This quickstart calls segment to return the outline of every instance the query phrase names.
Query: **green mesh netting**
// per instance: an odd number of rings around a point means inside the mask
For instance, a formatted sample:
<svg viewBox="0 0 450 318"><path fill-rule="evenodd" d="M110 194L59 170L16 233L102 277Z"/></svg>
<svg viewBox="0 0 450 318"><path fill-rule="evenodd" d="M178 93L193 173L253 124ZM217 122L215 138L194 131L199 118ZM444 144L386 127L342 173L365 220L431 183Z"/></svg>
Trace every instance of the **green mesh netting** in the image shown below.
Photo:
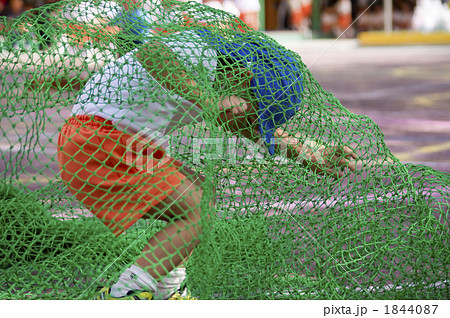
<svg viewBox="0 0 450 318"><path fill-rule="evenodd" d="M127 12L121 2L70 0L28 11L12 21L2 17L0 79L1 120L0 243L0 298L5 299L91 299L99 286L111 286L124 270L140 258L148 261L144 268L150 272L179 265L198 237L200 242L186 262L188 287L194 296L204 299L449 299L449 227L450 175L424 166L400 163L384 144L382 132L369 118L349 113L332 94L323 90L297 55L263 34L250 29L230 14L194 3L146 1L138 12L132 5ZM202 196L192 204L173 203L186 211L175 218L149 212L154 188L162 189L181 168L175 166L158 180L138 178L166 171L157 157L148 171L148 146L156 144L166 149L166 154L193 171L189 189L180 194L180 203ZM154 237L159 238L154 250L164 250L168 257L153 260L152 253L140 253ZM93 122L67 120L81 114L111 120L108 125L97 118ZM58 144L63 126L75 133ZM84 129L93 132L91 136L74 139ZM127 132L116 140L111 131ZM222 109L228 100L235 108ZM91 158L101 163L91 166ZM119 159L113 164L109 155Z"/></svg>

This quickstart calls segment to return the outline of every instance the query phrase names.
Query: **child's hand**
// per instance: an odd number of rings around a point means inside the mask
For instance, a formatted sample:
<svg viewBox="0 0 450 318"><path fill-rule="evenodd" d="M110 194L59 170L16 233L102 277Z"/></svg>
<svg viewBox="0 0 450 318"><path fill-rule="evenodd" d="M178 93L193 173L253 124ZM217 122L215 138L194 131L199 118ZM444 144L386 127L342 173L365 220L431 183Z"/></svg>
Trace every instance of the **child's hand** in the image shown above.
<svg viewBox="0 0 450 318"><path fill-rule="evenodd" d="M307 143L305 143L296 151L299 151L301 157L310 162L311 168L314 172L322 174L327 174L339 179L345 175L343 171L346 167L351 171L355 171L356 167L355 162L350 161L353 159L357 159L357 156L349 146L337 146L327 147L323 145L316 147L309 147Z"/></svg>
<svg viewBox="0 0 450 318"><path fill-rule="evenodd" d="M244 115L244 113L248 111L250 107L249 105L244 99L234 95L232 96L222 96L220 101L219 102L219 111L221 112L225 111L227 114L234 115Z"/></svg>
<svg viewBox="0 0 450 318"><path fill-rule="evenodd" d="M334 146L328 147L309 138L307 138L302 144L299 140L300 136L293 137L281 129L278 128L273 136L280 139L282 145L295 151L288 152L290 158L291 157L302 158L305 165L309 165L312 170L317 173L330 175L334 177L339 178L344 176L343 170L348 167L349 171L356 171L356 164L350 160L357 159L357 156L351 148L347 146Z"/></svg>

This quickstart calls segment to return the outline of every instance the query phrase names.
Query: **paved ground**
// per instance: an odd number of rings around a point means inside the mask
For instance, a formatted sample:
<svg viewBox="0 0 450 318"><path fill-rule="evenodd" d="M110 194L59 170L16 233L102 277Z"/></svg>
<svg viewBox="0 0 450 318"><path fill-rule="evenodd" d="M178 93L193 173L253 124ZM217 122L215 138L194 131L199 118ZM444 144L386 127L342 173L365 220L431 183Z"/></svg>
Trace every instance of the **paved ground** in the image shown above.
<svg viewBox="0 0 450 318"><path fill-rule="evenodd" d="M368 115L378 124L385 134L385 141L392 151L401 161L425 164L439 170L450 171L450 46L408 46L386 47L361 47L356 40L299 40L286 34L268 33L288 48L299 53L304 61L321 85L336 96L344 106L354 113Z"/></svg>

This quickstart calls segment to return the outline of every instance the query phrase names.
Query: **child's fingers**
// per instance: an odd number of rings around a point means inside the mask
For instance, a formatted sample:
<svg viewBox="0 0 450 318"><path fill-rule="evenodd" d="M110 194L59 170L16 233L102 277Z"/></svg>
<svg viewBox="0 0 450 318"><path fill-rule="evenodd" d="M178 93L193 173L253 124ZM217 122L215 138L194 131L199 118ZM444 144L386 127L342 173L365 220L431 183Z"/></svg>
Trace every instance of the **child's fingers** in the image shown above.
<svg viewBox="0 0 450 318"><path fill-rule="evenodd" d="M344 152L347 158L351 158L356 159L358 158L357 154L354 151L354 150L347 146L344 146Z"/></svg>
<svg viewBox="0 0 450 318"><path fill-rule="evenodd" d="M355 160L358 158L358 157L356 153L350 148L346 146L344 150L344 151L346 154L346 158L351 160L349 160L347 160L347 164L350 171L356 171L356 162L352 161ZM352 160L350 159L354 159Z"/></svg>
<svg viewBox="0 0 450 318"><path fill-rule="evenodd" d="M356 166L355 162L352 161L341 157L340 156L340 160L338 164L341 168L348 167L350 171L354 171L356 170ZM336 158L337 161L339 158Z"/></svg>
<svg viewBox="0 0 450 318"><path fill-rule="evenodd" d="M249 108L248 104L243 102L241 104L234 107L231 110L234 115L239 115L245 113Z"/></svg>
<svg viewBox="0 0 450 318"><path fill-rule="evenodd" d="M326 165L320 164L315 164L311 165L311 170L319 174L328 175L336 179L342 178L344 175L344 173L338 169L334 167L327 167Z"/></svg>
<svg viewBox="0 0 450 318"><path fill-rule="evenodd" d="M354 172L355 170L356 172L356 164L353 162L349 162L348 165L349 170Z"/></svg>
<svg viewBox="0 0 450 318"><path fill-rule="evenodd" d="M356 154L350 147L345 146L341 148L341 152L344 157L343 159L342 156L338 164L341 166L347 166L351 172L356 170L356 164L352 161L348 159L357 159L357 155Z"/></svg>
<svg viewBox="0 0 450 318"><path fill-rule="evenodd" d="M343 177L343 173L338 169L337 170L335 166L332 166L329 162L326 164L321 163L317 163L317 158L315 158L314 153L311 158L311 162L314 164L311 164L311 170L318 174L329 175L335 178Z"/></svg>
<svg viewBox="0 0 450 318"><path fill-rule="evenodd" d="M345 174L343 170L347 167L351 171L356 171L356 164L352 160L357 159L357 155L350 147L346 146L335 146L323 150L323 153L315 151L309 148L303 149L302 155L308 160L312 163L312 170L316 172L316 173L329 175L337 179L344 177Z"/></svg>
<svg viewBox="0 0 450 318"><path fill-rule="evenodd" d="M344 173L341 171L331 168L330 168L325 172L330 175L337 179L338 179L344 176Z"/></svg>
<svg viewBox="0 0 450 318"><path fill-rule="evenodd" d="M336 146L332 148L335 149L335 153L345 157L348 158L358 159L357 158L357 156L353 149L347 146Z"/></svg>

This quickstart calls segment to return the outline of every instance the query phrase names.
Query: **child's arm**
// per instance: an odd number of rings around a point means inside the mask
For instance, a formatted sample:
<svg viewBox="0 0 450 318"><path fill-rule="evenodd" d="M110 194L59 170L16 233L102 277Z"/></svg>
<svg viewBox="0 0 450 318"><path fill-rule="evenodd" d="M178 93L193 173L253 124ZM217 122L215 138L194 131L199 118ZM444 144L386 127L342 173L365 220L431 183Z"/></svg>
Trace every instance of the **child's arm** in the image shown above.
<svg viewBox="0 0 450 318"><path fill-rule="evenodd" d="M197 82L189 69L178 61L176 54L168 47L162 43L156 42L147 42L136 52L136 56L139 61L146 69L152 77L166 89L174 92L182 96L202 109L205 110L213 107L213 102L209 96L205 93ZM236 113L245 112L249 107L242 98L235 96L222 96L218 103L218 110L231 109Z"/></svg>
<svg viewBox="0 0 450 318"><path fill-rule="evenodd" d="M156 42L147 42L136 52L136 56L139 61L144 66L151 76L167 90L176 92L180 95L185 97L192 102L199 105L203 109L200 104L199 101L203 99L203 95L200 91L196 82L188 74L188 72L185 66L178 62L177 57L167 46L162 43ZM208 102L205 98L204 102Z"/></svg>
<svg viewBox="0 0 450 318"><path fill-rule="evenodd" d="M286 156L295 159L301 158L306 166L310 166L311 169L317 173L330 175L336 178L344 177L343 169L348 167L350 171L355 171L356 169L355 163L350 161L352 159L357 159L357 156L351 148L347 146L334 146L328 147L312 139L308 138L302 143L297 137L293 137L286 132L279 128L275 132L274 136L280 141L279 146L286 149Z"/></svg>

